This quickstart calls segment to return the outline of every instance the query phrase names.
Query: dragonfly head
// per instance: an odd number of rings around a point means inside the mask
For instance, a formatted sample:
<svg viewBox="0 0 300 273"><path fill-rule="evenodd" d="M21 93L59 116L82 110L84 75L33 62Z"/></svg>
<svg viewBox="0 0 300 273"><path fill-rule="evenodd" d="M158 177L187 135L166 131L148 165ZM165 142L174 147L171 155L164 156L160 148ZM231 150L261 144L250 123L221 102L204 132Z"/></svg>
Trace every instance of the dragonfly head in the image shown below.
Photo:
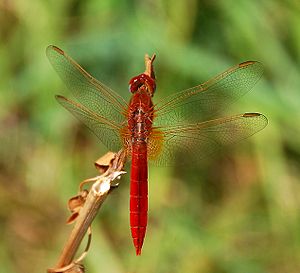
<svg viewBox="0 0 300 273"><path fill-rule="evenodd" d="M156 87L155 79L154 79L144 73L132 78L129 82L129 91L132 93L134 93L138 91L138 90L145 89L149 94L152 97L155 91Z"/></svg>

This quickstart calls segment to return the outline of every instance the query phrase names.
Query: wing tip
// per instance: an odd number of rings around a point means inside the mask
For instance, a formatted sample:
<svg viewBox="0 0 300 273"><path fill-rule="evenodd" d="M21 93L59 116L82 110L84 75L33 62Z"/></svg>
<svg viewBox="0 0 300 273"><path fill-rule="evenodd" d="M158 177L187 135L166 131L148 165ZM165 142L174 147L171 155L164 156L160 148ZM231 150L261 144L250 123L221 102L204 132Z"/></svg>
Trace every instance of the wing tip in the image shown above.
<svg viewBox="0 0 300 273"><path fill-rule="evenodd" d="M46 52L50 52L48 51L53 50L55 51L61 55L64 55L65 53L63 50L58 47L54 45L49 45L48 47L47 45Z"/></svg>
<svg viewBox="0 0 300 273"><path fill-rule="evenodd" d="M246 61L241 63L240 62L239 67L246 67L250 65L256 64L257 63L261 63L257 61Z"/></svg>
<svg viewBox="0 0 300 273"><path fill-rule="evenodd" d="M60 105L63 101L67 101L69 100L64 97L65 96L59 95L55 95L55 97L56 101L60 103Z"/></svg>
<svg viewBox="0 0 300 273"><path fill-rule="evenodd" d="M57 99L60 99L65 98L61 95L55 95L56 100Z"/></svg>
<svg viewBox="0 0 300 273"><path fill-rule="evenodd" d="M240 62L239 67L246 67L250 65L254 65L252 64L256 63L256 61L246 61L241 63Z"/></svg>
<svg viewBox="0 0 300 273"><path fill-rule="evenodd" d="M269 122L267 117L264 114L256 112L252 112L254 113L245 113L241 116L245 118L261 117L261 121L262 120L264 121L264 125L262 129L266 127L267 126Z"/></svg>
<svg viewBox="0 0 300 273"><path fill-rule="evenodd" d="M245 113L244 112L243 117L251 117L260 116L264 114L253 112L255 113Z"/></svg>
<svg viewBox="0 0 300 273"><path fill-rule="evenodd" d="M240 69L241 68L245 68L252 65L257 65L261 67L262 68L263 68L263 64L261 62L257 61L247 61L243 62L238 65Z"/></svg>

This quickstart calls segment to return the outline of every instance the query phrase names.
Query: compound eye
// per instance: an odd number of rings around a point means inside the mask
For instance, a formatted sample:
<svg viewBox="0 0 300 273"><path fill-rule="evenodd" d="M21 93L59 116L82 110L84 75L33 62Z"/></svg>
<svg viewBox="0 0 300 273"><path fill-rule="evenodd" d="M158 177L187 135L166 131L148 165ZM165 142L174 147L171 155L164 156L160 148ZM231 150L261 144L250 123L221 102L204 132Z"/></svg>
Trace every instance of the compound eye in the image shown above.
<svg viewBox="0 0 300 273"><path fill-rule="evenodd" d="M132 94L133 93L138 90L139 84L139 80L136 78L134 78L130 81L129 86L129 90Z"/></svg>
<svg viewBox="0 0 300 273"><path fill-rule="evenodd" d="M140 75L138 76L137 76L133 78L129 81L129 91L132 93L136 92L138 89L143 83L143 77L144 76Z"/></svg>

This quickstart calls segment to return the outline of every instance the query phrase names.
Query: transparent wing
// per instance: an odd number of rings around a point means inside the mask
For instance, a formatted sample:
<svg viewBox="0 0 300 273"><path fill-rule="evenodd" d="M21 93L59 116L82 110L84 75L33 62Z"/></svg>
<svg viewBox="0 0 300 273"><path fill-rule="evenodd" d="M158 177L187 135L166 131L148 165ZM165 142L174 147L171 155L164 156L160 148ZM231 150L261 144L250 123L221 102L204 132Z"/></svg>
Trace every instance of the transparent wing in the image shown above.
<svg viewBox="0 0 300 273"><path fill-rule="evenodd" d="M249 91L261 77L263 73L263 67L261 63L253 61L247 61L231 68L212 79L200 85L172 95L162 101L155 106L156 118L154 121L156 126L168 126L187 121L191 123L204 121L210 119L234 102Z"/></svg>
<svg viewBox="0 0 300 273"><path fill-rule="evenodd" d="M130 143L126 139L128 136L127 131L127 127L109 120L102 116L90 110L85 107L66 98L62 96L56 96L57 101L69 111L77 118L85 124L109 149L116 152L127 143Z"/></svg>
<svg viewBox="0 0 300 273"><path fill-rule="evenodd" d="M124 114L128 108L126 101L112 90L94 78L62 50L54 46L47 46L46 53L50 62L61 78L72 93L81 103L84 106L95 113L101 116L119 123L124 120Z"/></svg>
<svg viewBox="0 0 300 273"><path fill-rule="evenodd" d="M267 125L268 121L264 115L257 113L246 113L240 115L207 121L205 122L186 125L171 126L167 128L154 128L149 141L148 154L149 152L149 158L153 160L155 165L163 166L174 165L175 159L179 157L179 162L183 164L187 164L192 162L201 160L214 153L224 146L235 143L252 135L261 130Z"/></svg>

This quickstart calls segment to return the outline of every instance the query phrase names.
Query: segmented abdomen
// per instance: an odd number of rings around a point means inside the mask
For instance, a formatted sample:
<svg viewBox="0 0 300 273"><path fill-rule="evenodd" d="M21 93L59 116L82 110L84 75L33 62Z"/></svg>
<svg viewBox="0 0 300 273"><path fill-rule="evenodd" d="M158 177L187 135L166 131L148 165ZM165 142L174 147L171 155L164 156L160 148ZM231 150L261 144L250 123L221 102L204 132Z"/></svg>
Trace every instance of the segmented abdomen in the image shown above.
<svg viewBox="0 0 300 273"><path fill-rule="evenodd" d="M147 154L147 146L146 142L141 142L139 143L133 143L132 148L131 178L130 189L130 222L131 232L133 240L134 245L136 249L136 255L140 255L146 231L147 224L148 202L148 177Z"/></svg>

